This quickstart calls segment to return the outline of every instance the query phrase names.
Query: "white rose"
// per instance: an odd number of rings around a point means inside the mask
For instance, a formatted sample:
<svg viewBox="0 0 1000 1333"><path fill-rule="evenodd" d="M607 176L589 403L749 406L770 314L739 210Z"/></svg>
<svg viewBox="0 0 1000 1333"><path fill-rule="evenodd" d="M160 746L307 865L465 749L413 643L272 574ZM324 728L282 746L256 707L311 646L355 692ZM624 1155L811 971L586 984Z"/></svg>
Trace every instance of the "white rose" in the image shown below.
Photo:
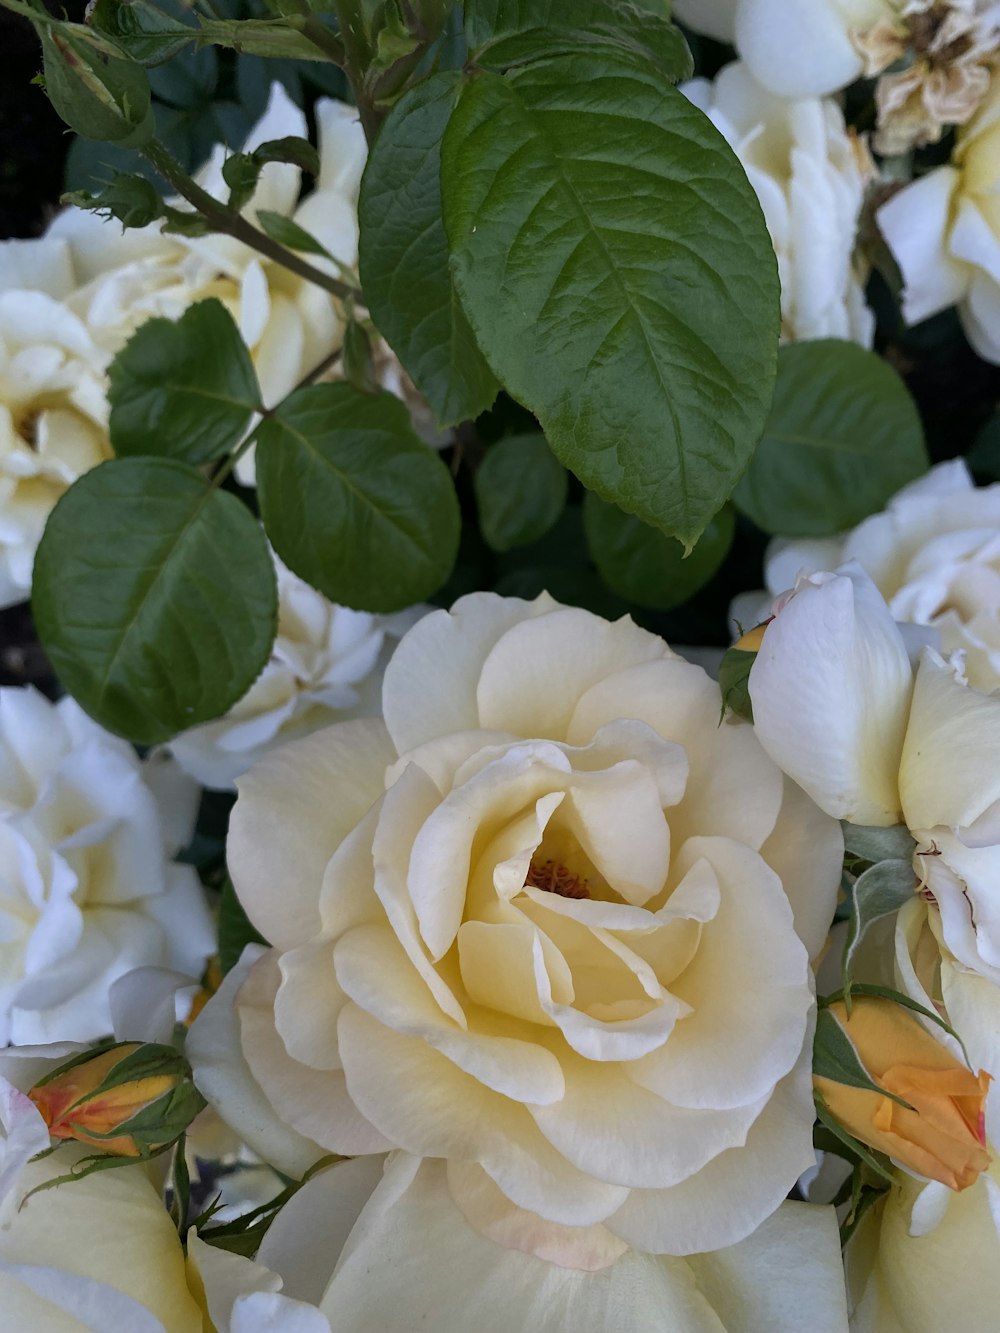
<svg viewBox="0 0 1000 1333"><path fill-rule="evenodd" d="M266 752L279 744L345 718L378 714L383 670L396 640L423 611L421 607L393 616L378 616L333 604L275 559L278 581L278 630L268 663L249 691L222 719L195 727L174 739L169 747L183 768L205 786L226 790Z"/></svg>
<svg viewBox="0 0 1000 1333"><path fill-rule="evenodd" d="M137 966L164 965L196 978L215 947L213 926L194 868L171 863L171 858L190 837L197 805L197 790L162 753L140 763L131 747L97 727L69 698L54 706L31 688L0 690L0 1045L67 1039L84 1041L105 1035L112 1027L108 992L111 982Z"/></svg>
<svg viewBox="0 0 1000 1333"><path fill-rule="evenodd" d="M233 1014L229 1030L196 1024L190 1053L201 1088L262 1157L376 1153L390 1147L476 1166L515 1205L568 1227L597 1226L646 1252L686 1254L736 1243L772 1212L813 1157L810 1075L812 992L808 955L821 947L832 913L842 854L840 831L767 761L747 725L719 725L719 686L626 619L613 624L542 597L532 604L477 593L418 622L402 641L385 674L382 721L346 722L273 751L240 781L228 851L234 884L254 924L274 945L213 1011Z"/></svg>
<svg viewBox="0 0 1000 1333"><path fill-rule="evenodd" d="M922 1188L921 1182L901 1172L884 1200L876 1204L862 1223L846 1251L851 1307L851 1333L940 1333L950 1329L987 1333L994 1327L1000 1302L1000 1240L995 1219L1000 1198L1000 1177L996 1164L975 1185L959 1194L937 1185Z"/></svg>
<svg viewBox="0 0 1000 1333"><path fill-rule="evenodd" d="M832 94L862 76L880 76L875 93L877 129L873 144L880 153L897 154L940 139L946 125L966 124L982 100L1000 47L1000 12L994 0L793 0L737 0L735 30L738 49L755 77L770 90L787 98Z"/></svg>
<svg viewBox="0 0 1000 1333"><path fill-rule="evenodd" d="M793 0L736 0L736 47L757 79L774 93L791 98L814 97L834 93L861 76L865 67L865 57L855 38L892 18L899 12L894 0Z"/></svg>
<svg viewBox="0 0 1000 1333"><path fill-rule="evenodd" d="M713 122L735 150L759 198L777 257L781 291L782 334L786 339L845 338L870 347L874 332L874 318L864 299L862 276L855 266L854 254L859 215L872 165L866 149L845 126L843 114L834 101L812 98L790 101L769 93L755 81L744 63L726 65L712 83L698 78L682 86L682 90Z"/></svg>
<svg viewBox="0 0 1000 1333"><path fill-rule="evenodd" d="M935 169L898 192L877 211L878 224L899 265L904 279L903 312L909 323L916 323L956 303L966 334L979 356L1000 364L1000 220L995 203L1000 185L1000 75L994 73L986 96L975 116L959 130L951 164Z"/></svg>
<svg viewBox="0 0 1000 1333"><path fill-rule="evenodd" d="M863 568L884 596L896 622L934 626L945 653L965 652L965 669L971 684L988 692L1000 687L1000 483L977 489L962 459L938 465L922 478L902 489L881 513L871 516L850 532L834 539L815 541L775 541L769 547L764 575L772 597L791 586L799 575L854 561ZM767 614L765 603L734 607L734 613L750 624Z"/></svg>
<svg viewBox="0 0 1000 1333"><path fill-rule="evenodd" d="M77 477L111 455L106 433L107 411L104 384L104 358L82 322L51 297L39 291L13 290L0 293L0 608L24 600L30 593L33 560L48 514L61 495Z"/></svg>

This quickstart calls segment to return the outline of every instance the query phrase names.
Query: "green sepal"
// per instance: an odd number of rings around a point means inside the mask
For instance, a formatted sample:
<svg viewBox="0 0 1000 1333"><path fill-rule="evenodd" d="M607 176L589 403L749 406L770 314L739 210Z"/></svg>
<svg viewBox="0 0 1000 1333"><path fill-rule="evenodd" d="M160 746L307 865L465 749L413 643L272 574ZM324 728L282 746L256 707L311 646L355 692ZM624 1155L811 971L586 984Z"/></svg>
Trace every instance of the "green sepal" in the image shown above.
<svg viewBox="0 0 1000 1333"><path fill-rule="evenodd" d="M875 1082L865 1068L853 1042L843 1027L828 1007L820 1007L817 1014L817 1022L813 1048L813 1076L830 1080L839 1084L875 1093L885 1097L907 1110L913 1110L912 1105Z"/></svg>
<svg viewBox="0 0 1000 1333"><path fill-rule="evenodd" d="M749 722L753 722L752 704L749 691L749 676L757 654L743 649L732 647L724 653L719 670L719 683L722 694L722 719L728 711Z"/></svg>
<svg viewBox="0 0 1000 1333"><path fill-rule="evenodd" d="M961 1037L951 1026L936 1013L902 993L887 987L869 983L852 983L852 994L870 997L888 999L929 1019L942 1029L956 1041L961 1049L967 1065L971 1069L968 1053ZM842 990L825 997L818 997L817 1002L820 1011L832 1004L842 1000L846 1003L844 991Z"/></svg>

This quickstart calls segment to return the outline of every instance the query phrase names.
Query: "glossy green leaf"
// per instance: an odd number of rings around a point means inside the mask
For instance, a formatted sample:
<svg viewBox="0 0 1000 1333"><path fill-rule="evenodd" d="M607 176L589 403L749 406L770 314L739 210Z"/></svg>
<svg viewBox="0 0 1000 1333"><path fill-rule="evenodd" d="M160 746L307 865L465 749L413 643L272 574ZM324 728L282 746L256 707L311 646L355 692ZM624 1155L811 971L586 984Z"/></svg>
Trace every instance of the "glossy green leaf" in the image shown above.
<svg viewBox="0 0 1000 1333"><path fill-rule="evenodd" d="M269 537L284 563L333 601L363 610L388 612L401 609L430 595L446 580L456 558L461 520L453 483L441 458L414 434L405 405L389 393L368 394L344 382L299 388L262 424L257 433L256 465L259 503Z"/></svg>
<svg viewBox="0 0 1000 1333"><path fill-rule="evenodd" d="M881 508L896 491L928 470L928 462L918 410L901 379L884 359L854 344L836 339L791 344L781 348L773 405L760 444L732 499L765 532L786 536L828 536L847 529Z"/></svg>
<svg viewBox="0 0 1000 1333"><path fill-rule="evenodd" d="M131 57L147 67L158 65L176 55L198 36L197 30L190 25L181 22L155 5L141 0L98 0L89 10L89 22L94 27L114 38L119 46Z"/></svg>
<svg viewBox="0 0 1000 1333"><path fill-rule="evenodd" d="M614 592L628 600L653 609L668 610L687 600L715 574L725 558L732 543L735 525L732 509L726 505L711 520L689 556L685 557L681 543L593 494L587 494L584 505L584 518L590 554L603 579Z"/></svg>
<svg viewBox="0 0 1000 1333"><path fill-rule="evenodd" d="M500 387L478 347L456 293L449 267L448 243L441 216L440 163L441 140L457 93L458 71L440 72L408 92L391 112L371 152L362 183L359 206L361 283L374 321L430 405L441 427L476 417L492 404Z"/></svg>
<svg viewBox="0 0 1000 1333"><path fill-rule="evenodd" d="M555 455L600 496L692 546L745 468L766 417L775 365L778 327L778 285L774 256L758 201L732 151L707 119L659 74L612 51L595 55L563 55L499 75L481 72L468 83L449 122L442 153L442 196L457 288L480 346L504 387L536 415Z"/></svg>
<svg viewBox="0 0 1000 1333"><path fill-rule="evenodd" d="M110 461L85 474L60 500L49 519L34 562L33 608L40 639L62 683L86 710L108 729L143 744L161 743L189 726L220 716L245 693L266 663L276 628L276 585L272 562L262 530L247 508L232 495L209 487L192 467L166 458L133 458Z"/></svg>
<svg viewBox="0 0 1000 1333"><path fill-rule="evenodd" d="M482 534L488 545L499 552L531 543L545 534L558 519L566 503L568 484L567 473L548 447L543 435L535 433L508 437L489 447L475 475L475 490Z"/></svg>
<svg viewBox="0 0 1000 1333"><path fill-rule="evenodd" d="M110 366L110 437L118 456L161 455L197 464L224 456L242 438L260 401L260 392L250 356L228 311L217 299L210 299L191 306L177 322L156 318L143 323Z"/></svg>

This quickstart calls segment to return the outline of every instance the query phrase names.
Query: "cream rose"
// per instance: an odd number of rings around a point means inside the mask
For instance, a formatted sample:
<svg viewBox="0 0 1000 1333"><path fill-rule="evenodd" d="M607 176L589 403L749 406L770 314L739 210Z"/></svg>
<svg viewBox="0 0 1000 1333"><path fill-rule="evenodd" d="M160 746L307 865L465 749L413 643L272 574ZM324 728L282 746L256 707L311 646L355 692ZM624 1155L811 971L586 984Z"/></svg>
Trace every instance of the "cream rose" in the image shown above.
<svg viewBox="0 0 1000 1333"><path fill-rule="evenodd" d="M104 358L82 321L51 297L39 291L13 290L0 293L0 608L14 604L29 596L34 555L49 513L60 496L77 477L111 455L106 432L108 408L105 398Z"/></svg>
<svg viewBox="0 0 1000 1333"><path fill-rule="evenodd" d="M197 807L198 789L161 753L141 764L130 746L98 728L69 698L54 706L31 688L0 691L0 1045L68 1039L84 1041L106 1035L112 1027L108 990L112 982L135 967L161 964L197 978L216 945L213 925L194 868L172 863L172 857L189 840Z"/></svg>
<svg viewBox="0 0 1000 1333"><path fill-rule="evenodd" d="M769 592L774 597L793 584L797 576L854 561L864 569L887 601L895 621L933 626L940 635L943 652L963 651L969 682L988 692L1000 687L1000 484L977 489L963 460L953 460L934 467L927 475L901 490L889 503L885 511L868 518L852 531L830 541L773 541L768 551L765 574ZM733 612L749 625L767 614L766 604L741 603Z"/></svg>
<svg viewBox="0 0 1000 1333"><path fill-rule="evenodd" d="M481 1333L507 1333L514 1329L560 1333L658 1333L716 1333L723 1327L750 1333L845 1333L847 1312L833 1209L787 1202L749 1238L720 1252L686 1258L653 1257L620 1247L606 1268L593 1272L594 1237L577 1246L571 1264L546 1261L526 1251L543 1223L506 1205L495 1186L480 1190L473 1218L457 1205L452 1187L464 1168L396 1153L383 1160L365 1157L315 1175L285 1208L266 1234L257 1261L282 1275L287 1295L319 1304L333 1333L377 1329L382 1333L408 1333L421 1326L451 1333L472 1327Z"/></svg>
<svg viewBox="0 0 1000 1333"><path fill-rule="evenodd" d="M933 170L898 192L878 210L877 221L900 267L904 282L903 312L909 323L917 323L956 303L967 337L981 357L1000 364L1000 214L996 205L1000 181L1000 73L993 73L985 99L974 117L958 133L951 164Z"/></svg>
<svg viewBox="0 0 1000 1333"><path fill-rule="evenodd" d="M525 1253L520 1232L533 1225L524 1218L506 1218L499 1234L492 1237L464 1216L451 1195L449 1166L398 1154L354 1160L326 1170L306 1183L271 1223L254 1261L211 1247L192 1229L185 1252L146 1169L133 1165L35 1195L0 1230L0 1293L5 1317L33 1333L108 1333L201 1333L203 1326L225 1333L350 1333L377 1328L383 1333L408 1333L419 1324L449 1332L469 1327L492 1333L545 1328L550 1333L603 1333L612 1326L636 1333L656 1333L667 1319L674 1333L716 1333L723 1325L751 1333L798 1333L805 1318L812 1333L846 1333L846 1305L833 1209L788 1202L740 1245L682 1260L620 1251L604 1271L554 1264ZM22 1169L20 1187L34 1187L69 1167L72 1151ZM484 1222L496 1230L496 1209Z"/></svg>
<svg viewBox="0 0 1000 1333"><path fill-rule="evenodd" d="M210 1029L191 1046L198 1084L253 1148L280 1166L281 1121L295 1136L287 1155L377 1153L391 1147L468 1166L472 1183L488 1178L511 1203L569 1228L597 1227L645 1252L686 1254L736 1243L770 1215L812 1157L810 954L820 948L832 915L842 852L840 832L764 757L749 726L719 724L719 686L627 619L613 624L542 597L532 604L477 593L419 622L403 639L385 674L382 721L348 722L280 748L243 777L231 825L228 864L253 924L274 944L223 1002L239 1026L240 1058L228 1033Z"/></svg>
<svg viewBox="0 0 1000 1333"><path fill-rule="evenodd" d="M393 616L378 616L332 604L275 559L278 587L278 630L268 663L247 694L222 718L182 733L169 746L180 765L206 787L226 789L267 751L284 742L346 718L378 713L382 674L395 641L425 610L419 606Z"/></svg>
<svg viewBox="0 0 1000 1333"><path fill-rule="evenodd" d="M872 163L862 143L846 128L842 112L834 102L813 97L790 101L768 92L755 81L745 64L735 63L725 67L712 83L699 78L681 86L683 91L713 122L735 150L758 196L777 257L781 291L782 334L786 339L845 338L870 347L874 332L874 318L864 299L863 276L854 259L858 220Z"/></svg>
<svg viewBox="0 0 1000 1333"><path fill-rule="evenodd" d="M937 1185L926 1187L901 1171L885 1200L875 1205L855 1235L846 1252L851 1308L851 1333L941 1333L947 1329L961 1329L971 1333L986 1333L995 1325L995 1312L1000 1306L1000 1241L996 1222L1000 1175L995 1165L975 1186L959 1194Z"/></svg>

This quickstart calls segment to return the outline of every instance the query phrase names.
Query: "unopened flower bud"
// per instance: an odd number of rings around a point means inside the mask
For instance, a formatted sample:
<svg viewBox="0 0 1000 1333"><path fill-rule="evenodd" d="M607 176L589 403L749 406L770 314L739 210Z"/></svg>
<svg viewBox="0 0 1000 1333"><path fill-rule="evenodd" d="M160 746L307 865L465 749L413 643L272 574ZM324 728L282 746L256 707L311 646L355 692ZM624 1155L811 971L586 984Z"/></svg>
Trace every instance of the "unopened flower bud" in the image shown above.
<svg viewBox="0 0 1000 1333"><path fill-rule="evenodd" d="M74 131L88 138L139 147L153 136L154 127L149 80L145 70L105 37L83 25L54 22L39 27L43 53L43 75L46 92L60 116Z"/></svg>
<svg viewBox="0 0 1000 1333"><path fill-rule="evenodd" d="M175 1142L206 1103L191 1081L189 1067L183 1057L170 1046L124 1042L93 1054L87 1053L66 1063L30 1089L28 1095L44 1118L52 1138L79 1142L121 1157L148 1157Z"/></svg>
<svg viewBox="0 0 1000 1333"><path fill-rule="evenodd" d="M854 997L850 1017L843 1002L832 1003L828 1009L850 1039L872 1082L909 1105L910 1109L882 1093L849 1086L825 1077L814 1076L814 1085L829 1113L854 1137L914 1171L958 1191L968 1188L991 1163L985 1140L985 1100L991 1076L982 1071L974 1075L907 1010L890 999Z"/></svg>

